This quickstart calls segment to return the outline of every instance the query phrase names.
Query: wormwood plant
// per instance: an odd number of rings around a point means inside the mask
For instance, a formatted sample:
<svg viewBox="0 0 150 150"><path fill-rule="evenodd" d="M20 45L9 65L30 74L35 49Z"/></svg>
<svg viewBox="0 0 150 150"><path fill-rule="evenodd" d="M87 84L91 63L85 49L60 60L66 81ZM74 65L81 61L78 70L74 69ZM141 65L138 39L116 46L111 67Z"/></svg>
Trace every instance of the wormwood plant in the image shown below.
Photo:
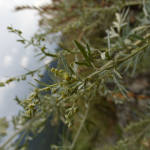
<svg viewBox="0 0 150 150"><path fill-rule="evenodd" d="M41 51L35 56L41 56L40 61L47 57L53 57L53 61L57 60L58 64L57 68L50 68L49 63L37 69L30 71L23 75L10 78L4 82L0 82L1 87L14 81L25 80L27 75L33 76L37 73L39 77L43 77L39 72L44 66L53 80L53 84L47 84L35 79L34 80L42 87L38 87L32 83L28 82L34 89L27 99L21 100L16 96L16 101L24 108L24 112L19 112L18 116L13 116L12 121L16 131L11 137L0 146L0 149L28 149L28 142L31 140L30 131L36 136L43 130L46 120L52 113L55 120L60 119L68 126L68 130L72 129L72 139L68 139L62 135L61 145L51 145L51 149L62 149L66 150L81 149L107 149L116 150L143 149L145 150L149 148L148 142L150 129L149 108L140 121L130 123L125 130L134 131L127 134L124 133L124 128L120 135L114 142L110 142L106 137L107 131L98 135L94 134L99 130L103 131L100 125L107 119L111 121L110 126L104 125L107 129L111 128L113 131L112 124L113 121L112 116L113 109L119 105L124 105L127 101L132 102L129 97L126 85L124 83L124 78L128 73L132 77L136 72L136 67L139 73L143 71L140 65L149 58L150 43L149 39L150 35L149 31L150 25L150 1L108 1L75 0L71 1L53 0L52 5L45 5L38 8L28 6L16 7L16 10L29 9L36 9L42 17L40 24L42 33L36 34L30 41L24 38L21 31L13 28L12 26L7 27L8 31L16 34L21 38L17 41L25 45L25 47L32 45ZM50 33L57 33L61 31L62 41L58 44L62 50L56 49L56 53L51 53L49 49L44 45L44 41L47 40ZM0 127L0 136L4 136L9 123L2 117ZM132 5L138 7L137 22L131 23ZM118 90L122 93L123 99L116 98L114 95ZM103 112L95 112L95 106L100 107ZM20 138L14 142L13 138L22 133ZM20 146L20 142L26 136L24 144ZM85 128L89 133L87 139L87 134L83 133ZM105 142L100 136L104 135ZM96 119L100 116L100 122ZM113 85L113 89L108 85ZM46 93L51 90L51 94ZM112 140L115 137L111 136ZM41 92L45 93L43 96Z"/></svg>

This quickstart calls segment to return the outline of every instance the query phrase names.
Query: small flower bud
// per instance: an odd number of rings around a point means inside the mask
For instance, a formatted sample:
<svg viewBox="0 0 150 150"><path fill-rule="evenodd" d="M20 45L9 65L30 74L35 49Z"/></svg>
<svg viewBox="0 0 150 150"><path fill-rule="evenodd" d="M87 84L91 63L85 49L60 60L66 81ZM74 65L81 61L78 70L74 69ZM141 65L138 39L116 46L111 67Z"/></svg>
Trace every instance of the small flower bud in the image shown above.
<svg viewBox="0 0 150 150"><path fill-rule="evenodd" d="M36 88L35 90L34 88L34 92L38 92L40 90Z"/></svg>
<svg viewBox="0 0 150 150"><path fill-rule="evenodd" d="M71 112L69 113L71 116L75 114L74 113L73 111L69 111Z"/></svg>
<svg viewBox="0 0 150 150"><path fill-rule="evenodd" d="M14 80L11 78L10 77L9 82L12 82Z"/></svg>
<svg viewBox="0 0 150 150"><path fill-rule="evenodd" d="M54 72L55 70L55 68L53 68L52 67L51 72Z"/></svg>
<svg viewBox="0 0 150 150"><path fill-rule="evenodd" d="M69 122L68 127L71 128L73 126L71 122Z"/></svg>
<svg viewBox="0 0 150 150"><path fill-rule="evenodd" d="M13 28L8 26L7 29L9 30L13 30L11 29Z"/></svg>
<svg viewBox="0 0 150 150"><path fill-rule="evenodd" d="M9 84L10 82L10 80L8 80L4 83Z"/></svg>
<svg viewBox="0 0 150 150"><path fill-rule="evenodd" d="M35 104L29 104L28 107L29 109L33 109L35 106Z"/></svg>
<svg viewBox="0 0 150 150"><path fill-rule="evenodd" d="M34 104L39 104L40 103L40 99L36 99L34 102Z"/></svg>
<svg viewBox="0 0 150 150"><path fill-rule="evenodd" d="M64 77L66 81L70 81L71 79L72 78L68 75L65 75Z"/></svg>
<svg viewBox="0 0 150 150"><path fill-rule="evenodd" d="M74 113L77 113L78 111L78 107L75 107L74 109Z"/></svg>
<svg viewBox="0 0 150 150"><path fill-rule="evenodd" d="M31 92L29 98L30 99L31 99L37 94L35 92Z"/></svg>
<svg viewBox="0 0 150 150"><path fill-rule="evenodd" d="M43 75L38 74L38 77L43 78Z"/></svg>
<svg viewBox="0 0 150 150"><path fill-rule="evenodd" d="M77 76L76 76L72 79L77 80L78 80Z"/></svg>
<svg viewBox="0 0 150 150"><path fill-rule="evenodd" d="M31 114L31 110L29 109L27 112L27 114Z"/></svg>
<svg viewBox="0 0 150 150"><path fill-rule="evenodd" d="M57 92L56 89L53 89L52 92L55 93Z"/></svg>
<svg viewBox="0 0 150 150"><path fill-rule="evenodd" d="M41 50L43 53L46 48L44 45L41 49Z"/></svg>
<svg viewBox="0 0 150 150"><path fill-rule="evenodd" d="M67 72L65 74L66 76L69 75Z"/></svg>
<svg viewBox="0 0 150 150"><path fill-rule="evenodd" d="M22 34L22 31L18 30L18 33L19 35Z"/></svg>
<svg viewBox="0 0 150 150"><path fill-rule="evenodd" d="M46 91L49 91L50 89L50 87L48 87L47 86Z"/></svg>
<svg viewBox="0 0 150 150"><path fill-rule="evenodd" d="M5 86L4 82L0 82L0 87L1 87Z"/></svg>
<svg viewBox="0 0 150 150"><path fill-rule="evenodd" d="M69 124L69 121L67 120L66 119L65 124Z"/></svg>
<svg viewBox="0 0 150 150"><path fill-rule="evenodd" d="M26 80L26 76L22 76L22 80Z"/></svg>
<svg viewBox="0 0 150 150"><path fill-rule="evenodd" d="M62 68L59 72L60 74L63 73L63 72Z"/></svg>
<svg viewBox="0 0 150 150"><path fill-rule="evenodd" d="M56 70L53 72L58 73L58 69L54 69Z"/></svg>
<svg viewBox="0 0 150 150"><path fill-rule="evenodd" d="M67 95L63 93L62 98L66 98L67 96Z"/></svg>

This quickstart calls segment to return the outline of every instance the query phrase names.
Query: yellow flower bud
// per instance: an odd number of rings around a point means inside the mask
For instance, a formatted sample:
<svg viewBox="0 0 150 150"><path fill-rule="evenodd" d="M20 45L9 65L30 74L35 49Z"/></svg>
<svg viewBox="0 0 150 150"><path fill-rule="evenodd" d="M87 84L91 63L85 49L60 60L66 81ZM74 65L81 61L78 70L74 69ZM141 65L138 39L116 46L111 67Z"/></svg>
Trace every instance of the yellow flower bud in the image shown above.
<svg viewBox="0 0 150 150"><path fill-rule="evenodd" d="M72 123L70 121L68 125L69 128L72 127Z"/></svg>
<svg viewBox="0 0 150 150"><path fill-rule="evenodd" d="M55 93L57 92L56 89L53 89L52 92Z"/></svg>
<svg viewBox="0 0 150 150"><path fill-rule="evenodd" d="M58 73L58 69L55 69L55 72Z"/></svg>
<svg viewBox="0 0 150 150"><path fill-rule="evenodd" d="M78 111L78 107L75 107L74 109L74 113L77 113Z"/></svg>
<svg viewBox="0 0 150 150"><path fill-rule="evenodd" d="M38 92L40 90L36 88L35 90L34 88L34 92Z"/></svg>
<svg viewBox="0 0 150 150"><path fill-rule="evenodd" d="M35 106L35 104L29 104L28 107L29 109L33 109Z"/></svg>
<svg viewBox="0 0 150 150"><path fill-rule="evenodd" d="M76 77L75 75L74 80L78 80L77 75Z"/></svg>
<svg viewBox="0 0 150 150"><path fill-rule="evenodd" d="M47 86L46 91L49 91L50 89L50 87L48 87Z"/></svg>
<svg viewBox="0 0 150 150"><path fill-rule="evenodd" d="M66 81L70 81L71 79L72 78L68 75L65 75L64 77Z"/></svg>
<svg viewBox="0 0 150 150"><path fill-rule="evenodd" d="M59 72L60 74L63 73L63 72L62 68Z"/></svg>
<svg viewBox="0 0 150 150"><path fill-rule="evenodd" d="M62 98L66 98L67 96L67 95L63 93Z"/></svg>
<svg viewBox="0 0 150 150"><path fill-rule="evenodd" d="M34 104L39 104L40 103L40 99L36 99L34 102Z"/></svg>
<svg viewBox="0 0 150 150"><path fill-rule="evenodd" d="M55 68L53 68L52 67L51 72L54 72L55 70Z"/></svg>
<svg viewBox="0 0 150 150"><path fill-rule="evenodd" d="M27 112L27 114L31 114L31 110L29 109Z"/></svg>

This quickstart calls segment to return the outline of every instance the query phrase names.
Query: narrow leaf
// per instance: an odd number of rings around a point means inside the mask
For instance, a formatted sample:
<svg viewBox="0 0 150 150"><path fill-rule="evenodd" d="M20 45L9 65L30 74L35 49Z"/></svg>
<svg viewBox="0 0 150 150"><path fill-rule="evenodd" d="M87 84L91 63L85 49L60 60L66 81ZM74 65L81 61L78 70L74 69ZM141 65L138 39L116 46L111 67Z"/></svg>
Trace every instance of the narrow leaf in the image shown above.
<svg viewBox="0 0 150 150"><path fill-rule="evenodd" d="M130 35L130 37L140 40L144 42L146 42L146 38L145 40L143 37L135 35L131 34L133 35Z"/></svg>
<svg viewBox="0 0 150 150"><path fill-rule="evenodd" d="M115 76L114 77L114 81L117 85L119 89L125 98L129 100L127 96L126 95L123 90L125 89L122 89L122 85L121 87L117 80Z"/></svg>
<svg viewBox="0 0 150 150"><path fill-rule="evenodd" d="M128 69L133 59L134 58L130 58L130 60L125 70L124 69L125 73Z"/></svg>
<svg viewBox="0 0 150 150"><path fill-rule="evenodd" d="M49 86L49 85L42 82L36 79L33 79L40 84L45 86Z"/></svg>
<svg viewBox="0 0 150 150"><path fill-rule="evenodd" d="M90 67L92 66L88 64L83 62L74 62L78 65L83 65L89 67Z"/></svg>
<svg viewBox="0 0 150 150"><path fill-rule="evenodd" d="M88 44L86 44L88 52L88 56L91 57L91 52L90 48Z"/></svg>
<svg viewBox="0 0 150 150"><path fill-rule="evenodd" d="M53 73L48 73L48 74L54 83L58 83L57 78Z"/></svg>
<svg viewBox="0 0 150 150"><path fill-rule="evenodd" d="M32 44L30 43L28 44L23 48L26 48Z"/></svg>
<svg viewBox="0 0 150 150"><path fill-rule="evenodd" d="M108 44L109 56L110 54L110 41L109 30L106 30L107 35L108 39Z"/></svg>
<svg viewBox="0 0 150 150"><path fill-rule="evenodd" d="M136 69L137 63L139 56L140 53L138 53L136 58L135 59L134 66L131 76L132 77Z"/></svg>
<svg viewBox="0 0 150 150"><path fill-rule="evenodd" d="M36 57L44 53L40 53L34 56L35 57Z"/></svg>
<svg viewBox="0 0 150 150"><path fill-rule="evenodd" d="M122 78L120 74L114 69L114 73L115 73L117 77Z"/></svg>
<svg viewBox="0 0 150 150"><path fill-rule="evenodd" d="M128 44L125 45L128 46L129 46L135 49L138 48L136 45Z"/></svg>
<svg viewBox="0 0 150 150"><path fill-rule="evenodd" d="M112 60L113 58L109 55L108 50L105 54L107 60Z"/></svg>
<svg viewBox="0 0 150 150"><path fill-rule="evenodd" d="M66 70L69 74L71 77L72 74L70 70L67 62L62 53L60 51L60 56L63 64Z"/></svg>
<svg viewBox="0 0 150 150"><path fill-rule="evenodd" d="M60 44L58 44L62 49L67 51L70 52L72 52L64 46Z"/></svg>
<svg viewBox="0 0 150 150"><path fill-rule="evenodd" d="M79 49L88 63L91 65L91 63L88 57L87 52L86 52L84 47L79 43L75 40L74 41L76 45Z"/></svg>
<svg viewBox="0 0 150 150"><path fill-rule="evenodd" d="M105 60L105 56L106 52L103 52L101 55L102 60Z"/></svg>
<svg viewBox="0 0 150 150"><path fill-rule="evenodd" d="M44 56L42 57L37 61L39 62L43 60L46 56Z"/></svg>
<svg viewBox="0 0 150 150"><path fill-rule="evenodd" d="M29 84L38 89L38 87L33 84L29 82L26 82Z"/></svg>
<svg viewBox="0 0 150 150"><path fill-rule="evenodd" d="M17 40L17 41L22 43L25 44L25 41L23 40Z"/></svg>

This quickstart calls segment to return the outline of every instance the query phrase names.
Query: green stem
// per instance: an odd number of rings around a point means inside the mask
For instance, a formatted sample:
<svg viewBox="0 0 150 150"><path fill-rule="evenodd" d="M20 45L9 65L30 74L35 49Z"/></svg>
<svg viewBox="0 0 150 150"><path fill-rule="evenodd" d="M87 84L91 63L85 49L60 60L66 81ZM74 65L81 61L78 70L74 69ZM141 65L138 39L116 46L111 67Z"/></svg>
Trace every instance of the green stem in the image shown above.
<svg viewBox="0 0 150 150"><path fill-rule="evenodd" d="M149 46L149 44L145 44L144 46L132 54L123 59L120 59L118 62L122 63L127 60L129 59L138 53L143 50L147 47Z"/></svg>
<svg viewBox="0 0 150 150"><path fill-rule="evenodd" d="M2 149L15 137L21 132L27 128L38 118L39 118L41 113L39 115L35 117L30 121L27 123L20 129L13 134L6 142L1 145L3 146L0 146L0 149Z"/></svg>
<svg viewBox="0 0 150 150"><path fill-rule="evenodd" d="M18 34L22 39L30 44L31 44L41 49L41 47L37 44L35 44L29 41L24 38L19 34ZM48 53L44 52L46 51L41 51L47 56L55 57L59 57L57 55ZM46 47L46 49L47 49L47 48Z"/></svg>
<svg viewBox="0 0 150 150"><path fill-rule="evenodd" d="M81 131L85 121L87 117L88 111L89 113L90 105L91 104L89 104L83 119L81 123L78 131L74 138L74 139L69 149L71 149L72 150L74 147L77 139Z"/></svg>
<svg viewBox="0 0 150 150"><path fill-rule="evenodd" d="M19 138L17 143L15 147L15 149L17 149L20 143L28 130L27 128L22 134L20 138Z"/></svg>
<svg viewBox="0 0 150 150"><path fill-rule="evenodd" d="M96 71L87 77L88 78L93 78L94 77L105 70L106 70L115 66L117 66L121 64L122 63L135 55L146 48L149 44L145 44L143 47L138 50L136 50L138 51L126 57L115 62L114 60L112 61L110 61L99 69L100 70ZM115 58L119 58L119 54L118 56Z"/></svg>

